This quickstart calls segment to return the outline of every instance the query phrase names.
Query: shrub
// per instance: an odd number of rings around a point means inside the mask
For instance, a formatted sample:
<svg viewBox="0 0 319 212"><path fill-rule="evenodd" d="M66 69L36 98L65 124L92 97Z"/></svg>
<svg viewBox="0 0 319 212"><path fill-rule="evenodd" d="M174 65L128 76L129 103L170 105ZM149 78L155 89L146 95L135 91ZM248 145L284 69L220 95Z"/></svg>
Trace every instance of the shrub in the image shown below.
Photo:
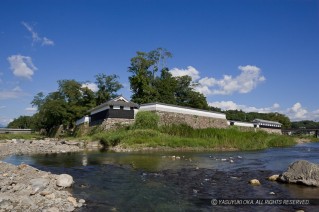
<svg viewBox="0 0 319 212"><path fill-rule="evenodd" d="M193 128L185 124L174 124L170 125L166 125L161 127L160 130L163 133L170 134L168 135L175 136L182 136L189 137L193 134L194 130Z"/></svg>
<svg viewBox="0 0 319 212"><path fill-rule="evenodd" d="M158 127L159 120L159 116L155 113L147 111L141 111L136 114L135 124L134 122L134 129L157 129Z"/></svg>

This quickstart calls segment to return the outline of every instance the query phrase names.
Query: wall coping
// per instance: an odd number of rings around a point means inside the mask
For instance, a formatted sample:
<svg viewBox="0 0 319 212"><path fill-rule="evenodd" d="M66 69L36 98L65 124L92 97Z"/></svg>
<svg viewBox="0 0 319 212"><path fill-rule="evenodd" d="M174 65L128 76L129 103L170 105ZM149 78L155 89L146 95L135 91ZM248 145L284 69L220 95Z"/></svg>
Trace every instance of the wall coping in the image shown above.
<svg viewBox="0 0 319 212"><path fill-rule="evenodd" d="M140 105L139 111L156 111L169 112L183 114L194 115L212 118L226 119L226 115L223 113L214 112L205 110L198 109L187 107L173 105L161 103L155 102L157 103L149 103Z"/></svg>

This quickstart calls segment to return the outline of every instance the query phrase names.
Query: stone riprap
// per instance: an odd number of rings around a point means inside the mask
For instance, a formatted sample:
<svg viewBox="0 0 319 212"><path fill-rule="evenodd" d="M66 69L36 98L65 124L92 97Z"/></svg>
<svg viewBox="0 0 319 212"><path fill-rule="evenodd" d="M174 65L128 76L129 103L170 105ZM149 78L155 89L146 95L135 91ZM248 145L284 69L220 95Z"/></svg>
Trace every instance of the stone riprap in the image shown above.
<svg viewBox="0 0 319 212"><path fill-rule="evenodd" d="M300 160L293 163L289 166L287 171L280 175L279 179L278 180L282 182L289 183L295 183L302 184L310 186L314 186L319 187L319 165L312 163L309 162L305 160Z"/></svg>
<svg viewBox="0 0 319 212"><path fill-rule="evenodd" d="M160 118L159 124L162 125L181 124L185 124L192 127L196 129L211 128L226 128L228 127L227 120L225 119L215 118L200 116L185 114L166 112L160 111L156 111L156 114L158 114Z"/></svg>
<svg viewBox="0 0 319 212"><path fill-rule="evenodd" d="M42 171L25 164L17 166L0 161L0 211L73 211L78 207L82 207L85 201L81 199L79 200L73 197L69 192L64 190L64 187L60 187L57 182L57 181L61 176Z"/></svg>
<svg viewBox="0 0 319 212"><path fill-rule="evenodd" d="M49 172L42 171L25 164L17 166L0 161L0 212L9 211L40 211L44 212L69 211L74 211L75 209L84 205L85 200L72 197L71 193L64 189L73 185L73 177L66 174L56 175ZM33 140L14 139L10 140L0 141L0 157L17 154L34 154L57 153L76 152L82 150L83 144L79 142L60 141L51 139L39 140Z"/></svg>

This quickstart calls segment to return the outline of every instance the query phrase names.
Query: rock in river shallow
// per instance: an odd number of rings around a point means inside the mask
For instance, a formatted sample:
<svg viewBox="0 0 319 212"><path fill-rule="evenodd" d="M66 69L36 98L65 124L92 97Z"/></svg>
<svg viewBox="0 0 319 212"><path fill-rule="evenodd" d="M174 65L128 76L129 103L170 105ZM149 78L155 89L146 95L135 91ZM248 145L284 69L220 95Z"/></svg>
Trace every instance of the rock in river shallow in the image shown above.
<svg viewBox="0 0 319 212"><path fill-rule="evenodd" d="M56 181L57 186L64 187L70 187L73 183L73 177L67 174L62 174L58 176L57 179L57 183Z"/></svg>
<svg viewBox="0 0 319 212"><path fill-rule="evenodd" d="M312 163L309 162L305 160L301 160L293 163L288 167L288 170L281 175L280 176L279 180L286 183L297 183L306 185L311 186L315 186L319 187L319 165Z"/></svg>
<svg viewBox="0 0 319 212"><path fill-rule="evenodd" d="M258 186L261 185L260 181L256 179L253 179L249 181L250 184L254 186Z"/></svg>

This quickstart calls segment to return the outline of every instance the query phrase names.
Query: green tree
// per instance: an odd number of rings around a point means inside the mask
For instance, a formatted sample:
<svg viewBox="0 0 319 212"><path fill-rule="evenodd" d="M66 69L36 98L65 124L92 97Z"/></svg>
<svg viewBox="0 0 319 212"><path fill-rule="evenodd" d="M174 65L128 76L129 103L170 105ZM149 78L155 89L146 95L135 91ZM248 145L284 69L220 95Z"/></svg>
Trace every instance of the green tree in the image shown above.
<svg viewBox="0 0 319 212"><path fill-rule="evenodd" d="M204 95L194 90L195 85L192 81L191 76L173 77L166 66L166 60L172 57L171 53L165 49L161 48L158 48L147 53L143 52L137 52L137 55L131 59L131 65L128 70L132 74L129 78L130 83L130 87L132 91L132 101L140 104L154 102L159 102L203 109L208 109L208 104ZM156 74L160 71L160 75Z"/></svg>
<svg viewBox="0 0 319 212"><path fill-rule="evenodd" d="M83 87L81 83L74 80L59 80L58 83L59 87L57 92L58 92L61 98L57 98L64 102L66 111L68 115L68 117L64 119L64 124L68 125L66 126L72 128L75 121L80 118L83 117L94 103L94 95L91 94L94 92L90 92L88 88Z"/></svg>
<svg viewBox="0 0 319 212"><path fill-rule="evenodd" d="M68 103L71 104L75 104L79 103L82 97L82 85L81 83L76 81L77 80L59 80L58 83L58 87L59 85L58 91L63 99Z"/></svg>
<svg viewBox="0 0 319 212"><path fill-rule="evenodd" d="M11 122L9 123L7 127L10 128L27 129L31 129L35 128L33 126L33 120L31 116L19 116L19 117L15 119Z"/></svg>
<svg viewBox="0 0 319 212"><path fill-rule="evenodd" d="M302 120L304 121L293 122L291 123L291 127L295 129L304 128L319 128L319 122L317 122L309 120Z"/></svg>
<svg viewBox="0 0 319 212"><path fill-rule="evenodd" d="M172 75L167 68L164 68L161 72L161 76L155 79L154 86L157 92L156 101L158 102L170 104L177 104L175 96L176 91L177 87L177 82L176 78L172 77Z"/></svg>
<svg viewBox="0 0 319 212"><path fill-rule="evenodd" d="M203 94L200 93L195 91L194 88L196 85L192 83L192 79L191 77L186 75L187 76L176 77L177 83L177 87L175 92L176 100L176 101L178 105L192 107L202 109L207 109L209 108L207 103L206 98Z"/></svg>
<svg viewBox="0 0 319 212"><path fill-rule="evenodd" d="M216 112L222 112L221 108L210 106L209 105L209 110Z"/></svg>
<svg viewBox="0 0 319 212"><path fill-rule="evenodd" d="M38 93L34 98L31 104L38 107L38 112L33 117L35 123L34 126L37 130L44 129L49 133L53 127L63 124L68 129L73 128L76 120L87 114L89 109L93 108L96 104L100 104L107 100L116 96L116 92L123 86L117 81L118 76L114 75L108 76L104 74L100 74L96 76L97 83L99 90L95 93L91 90L83 85L83 83L73 80L58 80L58 90L54 92L50 93L46 96L42 93Z"/></svg>
<svg viewBox="0 0 319 212"><path fill-rule="evenodd" d="M90 109L96 106L96 99L95 94L92 90L87 87L82 87L81 91L82 91L81 104L86 106L89 110Z"/></svg>
<svg viewBox="0 0 319 212"><path fill-rule="evenodd" d="M104 103L104 102L116 97L118 95L117 92L119 89L123 88L122 84L118 82L118 76L114 74L109 76L107 75L102 73L95 76L98 89L99 89L96 94L96 104L98 105Z"/></svg>
<svg viewBox="0 0 319 212"><path fill-rule="evenodd" d="M151 57L149 53L141 52L137 52L137 56L133 57L131 60L131 64L128 70L133 75L129 77L130 85L130 87L132 91L132 101L133 101L140 104L145 103L154 102L152 101L156 100L157 92L153 85L154 78L156 71L157 73L157 68L150 69L155 63L156 65L156 61L152 58L154 53L153 52Z"/></svg>
<svg viewBox="0 0 319 212"><path fill-rule="evenodd" d="M34 106L37 106L38 109L43 105L45 97L43 93L44 92L39 92L33 99L31 103L33 107Z"/></svg>
<svg viewBox="0 0 319 212"><path fill-rule="evenodd" d="M251 112L247 113L241 110L226 110L228 111L224 111L228 120L233 120L247 122L251 122L255 119L262 119L271 121L275 121L281 123L283 128L289 128L291 127L291 123L289 118L283 114L277 113L265 113Z"/></svg>
<svg viewBox="0 0 319 212"><path fill-rule="evenodd" d="M64 95L63 95L58 91L49 94L45 97L44 102L38 110L38 112L35 117L37 117L34 119L38 122L36 126L38 130L42 129L45 129L48 133L52 127L58 126L62 124L68 125L70 120L73 114L69 114L68 111L67 103L65 100Z"/></svg>
<svg viewBox="0 0 319 212"><path fill-rule="evenodd" d="M168 58L172 58L172 53L168 51L164 48L158 48L156 49L151 51L147 54L147 58L151 61L152 65L150 67L152 72L152 76L154 80L156 76L156 73L160 70L162 71L168 68L166 66L166 61Z"/></svg>

